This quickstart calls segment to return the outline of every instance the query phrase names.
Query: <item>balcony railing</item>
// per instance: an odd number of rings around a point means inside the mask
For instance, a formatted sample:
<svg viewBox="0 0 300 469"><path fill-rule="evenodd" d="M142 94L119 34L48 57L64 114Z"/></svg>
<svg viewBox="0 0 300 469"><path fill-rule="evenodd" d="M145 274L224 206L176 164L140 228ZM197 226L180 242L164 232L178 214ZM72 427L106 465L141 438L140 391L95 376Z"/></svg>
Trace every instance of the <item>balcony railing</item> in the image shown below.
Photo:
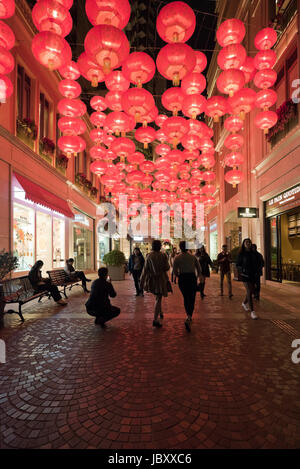
<svg viewBox="0 0 300 469"><path fill-rule="evenodd" d="M279 117L277 124L271 129L267 135L267 139L270 143L272 148L282 139L294 128L298 125L298 105L289 100L285 103L278 109L277 108L277 113Z"/></svg>
<svg viewBox="0 0 300 469"><path fill-rule="evenodd" d="M271 26L280 31L280 35L278 39L279 39L281 35L287 27L297 11L297 7L298 1L296 0L290 0L286 5L284 8L281 8L276 16L273 20L271 24ZM283 5L286 3L284 1Z"/></svg>

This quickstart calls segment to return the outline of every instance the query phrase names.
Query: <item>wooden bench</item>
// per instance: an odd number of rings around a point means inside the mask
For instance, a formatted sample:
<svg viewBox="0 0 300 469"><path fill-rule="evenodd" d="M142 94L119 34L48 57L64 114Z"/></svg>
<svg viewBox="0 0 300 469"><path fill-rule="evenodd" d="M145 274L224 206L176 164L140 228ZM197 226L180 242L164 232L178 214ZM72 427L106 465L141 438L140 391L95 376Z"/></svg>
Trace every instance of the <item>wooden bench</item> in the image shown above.
<svg viewBox="0 0 300 469"><path fill-rule="evenodd" d="M24 322L24 318L22 314L22 306L27 303L34 299L39 298L39 302L45 296L50 297L49 293L47 290L36 293L29 280L28 276L23 276L17 278L1 281L2 287L0 293L2 301L6 304L18 303L19 307L18 311L10 310L4 312L4 314L18 314L22 322Z"/></svg>
<svg viewBox="0 0 300 469"><path fill-rule="evenodd" d="M68 287L69 291L73 288L73 286L82 286L81 280L77 278L72 279L68 276L64 270L65 269L59 269L55 270L47 271L47 275L48 274L52 284L62 288L60 292L64 294L65 298L67 298L66 290Z"/></svg>

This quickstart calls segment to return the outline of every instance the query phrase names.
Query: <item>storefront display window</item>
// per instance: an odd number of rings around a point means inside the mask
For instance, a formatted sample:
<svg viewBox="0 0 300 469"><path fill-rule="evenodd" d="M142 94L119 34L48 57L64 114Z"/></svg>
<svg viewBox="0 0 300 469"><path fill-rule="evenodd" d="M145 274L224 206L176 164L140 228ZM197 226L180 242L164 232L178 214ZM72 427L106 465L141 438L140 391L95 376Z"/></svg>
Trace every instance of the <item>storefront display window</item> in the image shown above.
<svg viewBox="0 0 300 469"><path fill-rule="evenodd" d="M41 212L36 212L36 256L37 260L42 260L44 264L43 269L44 273L45 272L52 269L52 219L51 215Z"/></svg>
<svg viewBox="0 0 300 469"><path fill-rule="evenodd" d="M14 222L13 227L14 255L18 257L19 263L18 271L29 271L35 262L35 254L34 250L35 240L35 215L33 209L14 203L13 208L13 218Z"/></svg>
<svg viewBox="0 0 300 469"><path fill-rule="evenodd" d="M53 218L53 267L63 267L65 262L65 223L63 219L57 218Z"/></svg>
<svg viewBox="0 0 300 469"><path fill-rule="evenodd" d="M93 256L94 236L94 220L83 213L77 210L73 209L75 213L75 222L73 228L73 255L75 262L75 268L78 270L93 270L94 268Z"/></svg>

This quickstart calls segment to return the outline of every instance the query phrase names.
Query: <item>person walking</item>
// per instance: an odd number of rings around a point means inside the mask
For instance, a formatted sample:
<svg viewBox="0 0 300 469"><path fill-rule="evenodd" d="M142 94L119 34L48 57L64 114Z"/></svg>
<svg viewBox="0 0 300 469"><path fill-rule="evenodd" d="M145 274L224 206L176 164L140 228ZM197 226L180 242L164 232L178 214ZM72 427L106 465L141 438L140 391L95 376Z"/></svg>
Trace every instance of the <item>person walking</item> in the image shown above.
<svg viewBox="0 0 300 469"><path fill-rule="evenodd" d="M265 265L263 256L262 255L262 254L257 251L257 246L256 244L252 244L252 249L253 251L256 255L258 260L259 266L258 274L257 275L255 279L254 286L254 298L259 301L260 299L260 295L261 283L260 278L263 274L263 269Z"/></svg>
<svg viewBox="0 0 300 469"><path fill-rule="evenodd" d="M67 305L68 303L64 300L62 298L57 286L52 284L50 279L42 277L41 270L44 264L42 260L38 260L33 266L30 271L28 275L31 284L34 289L35 293L45 291L49 292L56 303L62 305Z"/></svg>
<svg viewBox="0 0 300 469"><path fill-rule="evenodd" d="M204 294L205 284L205 280L210 277L210 271L209 266L213 266L212 262L210 258L210 257L206 251L204 246L200 246L202 247L196 251L195 255L200 265L202 274L201 279L199 285L199 289L202 300L206 295Z"/></svg>
<svg viewBox="0 0 300 469"><path fill-rule="evenodd" d="M176 284L176 280L177 278L175 274L174 273L173 268L174 264L174 260L178 253L176 247L173 247L172 252L170 257L171 275L171 279L172 283Z"/></svg>
<svg viewBox="0 0 300 469"><path fill-rule="evenodd" d="M155 327L162 327L162 325L158 318L163 319L162 306L162 297L168 297L168 287L169 281L167 273L170 267L167 256L166 254L161 252L161 242L155 239L152 243L152 251L147 255L140 280L141 288L148 292L152 293L156 298L154 314L153 325Z"/></svg>
<svg viewBox="0 0 300 469"><path fill-rule="evenodd" d="M88 315L89 314L96 317L95 320L95 324L105 328L105 323L116 317L120 314L120 308L115 306L111 305L109 297L114 298L118 295L114 289L114 288L108 275L108 268L103 267L98 270L98 278L92 283L90 296L85 304Z"/></svg>
<svg viewBox="0 0 300 469"><path fill-rule="evenodd" d="M143 268L145 261L141 251L138 247L136 247L133 252L129 259L128 269L134 280L136 291L136 296L144 296L143 294L143 290L140 286L140 279Z"/></svg>
<svg viewBox="0 0 300 469"><path fill-rule="evenodd" d="M225 243L222 247L222 251L218 254L217 258L217 262L220 269L220 284L221 296L224 296L223 295L224 289L223 291L224 277L228 278L227 279L228 289L229 298L233 297L232 292L231 271L231 255L228 251L227 246Z"/></svg>
<svg viewBox="0 0 300 469"><path fill-rule="evenodd" d="M189 253L186 247L186 241L181 241L179 246L182 254L177 255L174 260L173 269L174 274L178 276L178 285L180 289L184 299L184 306L186 311L187 317L184 323L187 331L191 332L191 323L194 309L197 287L197 276L199 277L201 274L201 269L197 258Z"/></svg>
<svg viewBox="0 0 300 469"><path fill-rule="evenodd" d="M243 240L241 249L238 255L236 264L239 275L244 284L246 291L246 296L244 301L242 305L245 311L249 311L249 306L251 313L251 319L258 319L258 317L254 310L253 305L253 297L255 280L257 277L260 269L260 265L256 253L252 249L252 244L250 238L247 238Z"/></svg>
<svg viewBox="0 0 300 469"><path fill-rule="evenodd" d="M70 258L66 260L66 263L64 269L65 272L70 279L78 279L82 281L82 287L85 292L90 292L87 288L86 283L91 281L90 279L86 278L85 273L82 271L75 271L75 269L73 266L74 262L74 258Z"/></svg>

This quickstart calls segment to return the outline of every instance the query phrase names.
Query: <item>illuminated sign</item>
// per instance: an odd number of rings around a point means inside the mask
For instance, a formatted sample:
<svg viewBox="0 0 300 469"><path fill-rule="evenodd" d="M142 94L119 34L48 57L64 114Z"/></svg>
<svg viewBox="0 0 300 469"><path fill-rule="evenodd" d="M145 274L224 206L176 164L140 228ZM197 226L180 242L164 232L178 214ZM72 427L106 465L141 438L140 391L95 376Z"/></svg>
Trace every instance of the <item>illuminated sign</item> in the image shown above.
<svg viewBox="0 0 300 469"><path fill-rule="evenodd" d="M238 207L238 218L258 218L259 216L259 209L254 207Z"/></svg>
<svg viewBox="0 0 300 469"><path fill-rule="evenodd" d="M272 216L277 214L294 208L300 205L300 184L299 184L285 191L270 199L266 203L266 216Z"/></svg>

